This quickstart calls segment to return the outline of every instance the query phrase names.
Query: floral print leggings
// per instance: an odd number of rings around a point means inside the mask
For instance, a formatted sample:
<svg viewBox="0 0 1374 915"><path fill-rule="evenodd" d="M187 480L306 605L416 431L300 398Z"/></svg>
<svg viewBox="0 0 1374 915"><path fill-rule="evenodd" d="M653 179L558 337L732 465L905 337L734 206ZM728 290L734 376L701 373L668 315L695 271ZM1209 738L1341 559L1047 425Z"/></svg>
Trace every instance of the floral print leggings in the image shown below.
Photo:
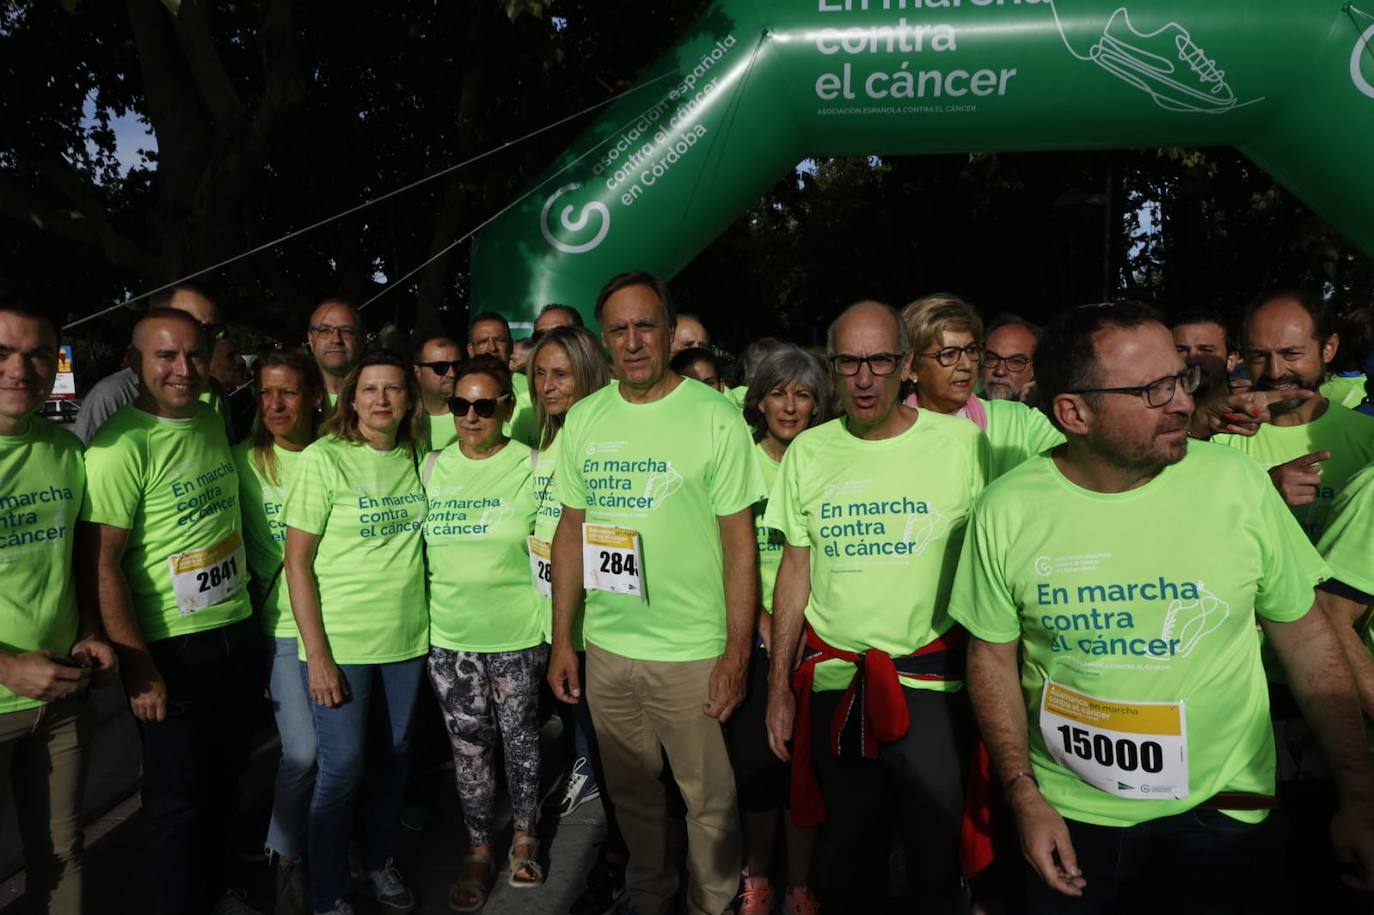
<svg viewBox="0 0 1374 915"><path fill-rule="evenodd" d="M494 763L498 730L504 751L506 781L512 799L514 830L531 830L536 822L540 776L539 717L540 690L547 666L549 646L541 645L520 651L485 653L456 651L431 646L428 658L428 672L445 719L455 763L457 784L470 846L490 846L497 788Z"/></svg>

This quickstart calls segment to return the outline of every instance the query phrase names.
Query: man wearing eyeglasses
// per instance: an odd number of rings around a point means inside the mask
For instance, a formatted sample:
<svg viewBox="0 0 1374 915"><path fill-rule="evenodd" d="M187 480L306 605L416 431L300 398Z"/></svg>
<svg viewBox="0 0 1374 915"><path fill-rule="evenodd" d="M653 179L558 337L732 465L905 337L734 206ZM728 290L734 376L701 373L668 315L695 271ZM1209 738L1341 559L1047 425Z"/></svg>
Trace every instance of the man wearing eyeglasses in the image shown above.
<svg viewBox="0 0 1374 915"><path fill-rule="evenodd" d="M910 374L911 354L899 315L886 304L869 301L850 306L829 329L828 354L845 415L799 435L786 453L762 522L786 537L774 594L767 722L771 748L782 760L792 760L791 812L797 826L826 825L835 856L817 888L826 911L877 912L887 907L890 833L901 831L912 910L935 913L964 912L959 857L965 768L973 727L963 692L963 634L948 616L946 607L968 514L986 479L990 457L985 437L975 425L959 417L901 403L901 383ZM793 663L802 639L800 666Z"/></svg>
<svg viewBox="0 0 1374 915"><path fill-rule="evenodd" d="M1024 401L1034 380L1033 357L1040 333L1039 328L1014 316L1004 316L993 323L985 338L980 371L980 378L983 395L987 400L1001 400Z"/></svg>
<svg viewBox="0 0 1374 915"><path fill-rule="evenodd" d="M446 336L432 336L423 340L416 349L414 357L414 368L418 380L428 425L428 451L438 451L457 440L457 431L448 403L454 391L457 368L461 360L460 348L456 341Z"/></svg>
<svg viewBox="0 0 1374 915"><path fill-rule="evenodd" d="M360 315L350 302L336 298L329 298L320 303L311 314L308 327L307 345L321 371L325 384L328 401L331 408L337 403L338 395L345 379L362 354L362 346L365 341L365 332Z"/></svg>
<svg viewBox="0 0 1374 915"><path fill-rule="evenodd" d="M1183 913L1249 913L1261 823L1274 803L1275 755L1256 621L1289 673L1299 702L1340 777L1343 804L1331 828L1339 860L1359 865L1359 882L1374 889L1374 773L1366 756L1352 681L1325 615L1312 612L1315 585L1329 573L1259 467L1228 449L1188 440L1187 429L1200 372L1185 365L1167 328L1145 307L1127 303L1077 308L1048 327L1037 350L1038 402L1066 436L1067 443L1029 461L989 486L973 510L949 611L971 634L967 680L975 713L1018 829L1026 867L1026 909L1029 913L1110 912L1124 898L1146 908Z"/></svg>
<svg viewBox="0 0 1374 915"><path fill-rule="evenodd" d="M578 660L572 641L574 618L582 610L586 649L586 694L615 811L630 852L625 881L629 904L642 915L664 915L677 892L677 866L668 856L666 795L660 777L664 752L687 808L687 910L690 915L724 915L737 893L741 857L734 777L721 727L742 701L758 603L757 552L752 507L766 496L748 432L735 408L715 391L685 379L668 367L675 315L665 284L647 273L625 273L610 280L598 297L595 313L618 380L576 402L559 436L561 458L553 487L563 508L552 546L553 635L548 680L556 698L570 705L583 700Z"/></svg>
<svg viewBox="0 0 1374 915"><path fill-rule="evenodd" d="M494 312L483 312L474 316L470 322L467 352L469 357L486 354L495 356L509 365L513 348L513 341L509 324L506 318ZM503 434L528 446L536 445L538 435L537 421L530 394L527 375L520 373L512 373L512 383L515 399L515 409L510 420L503 427Z"/></svg>
<svg viewBox="0 0 1374 915"><path fill-rule="evenodd" d="M122 407L135 401L139 393L138 376L133 366L126 366L101 380L86 393L72 431L88 446L100 427ZM152 297L149 301L149 309L170 308L189 314L203 327L213 340L223 332L215 302L201 288L188 284L179 284ZM205 386L200 395L200 401L210 406L224 421L226 433L232 444L241 437L233 426L223 387L215 380L207 377Z"/></svg>

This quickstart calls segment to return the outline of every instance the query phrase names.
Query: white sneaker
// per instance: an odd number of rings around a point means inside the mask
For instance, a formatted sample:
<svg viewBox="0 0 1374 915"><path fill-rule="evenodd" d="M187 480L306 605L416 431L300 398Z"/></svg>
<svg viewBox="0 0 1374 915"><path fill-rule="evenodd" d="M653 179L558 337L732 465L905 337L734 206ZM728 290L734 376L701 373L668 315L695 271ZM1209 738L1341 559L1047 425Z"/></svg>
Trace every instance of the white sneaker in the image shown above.
<svg viewBox="0 0 1374 915"><path fill-rule="evenodd" d="M236 889L227 889L212 908L211 915L262 915L262 913L248 905L244 894Z"/></svg>
<svg viewBox="0 0 1374 915"><path fill-rule="evenodd" d="M335 903L334 907L321 915L356 915L351 905L342 899L338 899Z"/></svg>
<svg viewBox="0 0 1374 915"><path fill-rule="evenodd" d="M363 881L366 892L375 900L383 911L397 915L407 915L416 908L414 896L402 882L399 872L394 865L392 859L388 859L382 868L365 873Z"/></svg>

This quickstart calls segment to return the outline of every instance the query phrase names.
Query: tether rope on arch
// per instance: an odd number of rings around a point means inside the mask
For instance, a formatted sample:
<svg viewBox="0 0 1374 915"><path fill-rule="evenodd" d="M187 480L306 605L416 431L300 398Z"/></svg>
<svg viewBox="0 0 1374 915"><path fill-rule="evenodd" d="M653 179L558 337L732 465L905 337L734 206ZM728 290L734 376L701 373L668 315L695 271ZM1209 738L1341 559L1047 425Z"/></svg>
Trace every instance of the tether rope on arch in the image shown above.
<svg viewBox="0 0 1374 915"><path fill-rule="evenodd" d="M400 187L361 202L344 210L232 256L63 325L63 331L82 325L174 287L273 248L386 200L438 179L579 118L673 75L668 72L647 80L562 118Z"/></svg>

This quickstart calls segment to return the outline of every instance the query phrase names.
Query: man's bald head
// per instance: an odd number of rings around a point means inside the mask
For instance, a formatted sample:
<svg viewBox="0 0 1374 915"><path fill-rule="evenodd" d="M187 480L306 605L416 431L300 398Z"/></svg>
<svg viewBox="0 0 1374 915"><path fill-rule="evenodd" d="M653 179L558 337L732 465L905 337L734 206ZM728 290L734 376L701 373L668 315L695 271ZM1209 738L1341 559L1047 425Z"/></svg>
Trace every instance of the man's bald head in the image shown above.
<svg viewBox="0 0 1374 915"><path fill-rule="evenodd" d="M860 328L866 338L889 341L887 349L881 351L901 354L908 351L904 329L899 312L891 306L875 300L864 300L847 307L830 325L827 335L827 352L833 356L837 351L837 342Z"/></svg>
<svg viewBox="0 0 1374 915"><path fill-rule="evenodd" d="M187 311L169 306L150 309L135 323L131 336L131 347L141 351L146 349L151 338L168 325L188 329L197 336L202 346L208 346L204 323Z"/></svg>
<svg viewBox="0 0 1374 915"><path fill-rule="evenodd" d="M333 392L361 356L362 326L360 314L352 304L342 299L330 298L320 303L311 314L308 331L309 347L325 377L327 385Z"/></svg>
<svg viewBox="0 0 1374 915"><path fill-rule="evenodd" d="M156 416L178 418L193 417L198 407L197 400L206 383L208 360L208 336L203 325L188 313L172 308L157 308L149 311L134 327L128 358L128 365L139 377L139 393L135 402L139 408Z"/></svg>
<svg viewBox="0 0 1374 915"><path fill-rule="evenodd" d="M326 324L340 326L361 327L362 320L359 312L351 303L343 299L335 298L324 299L312 312L309 322L312 327L317 325Z"/></svg>

